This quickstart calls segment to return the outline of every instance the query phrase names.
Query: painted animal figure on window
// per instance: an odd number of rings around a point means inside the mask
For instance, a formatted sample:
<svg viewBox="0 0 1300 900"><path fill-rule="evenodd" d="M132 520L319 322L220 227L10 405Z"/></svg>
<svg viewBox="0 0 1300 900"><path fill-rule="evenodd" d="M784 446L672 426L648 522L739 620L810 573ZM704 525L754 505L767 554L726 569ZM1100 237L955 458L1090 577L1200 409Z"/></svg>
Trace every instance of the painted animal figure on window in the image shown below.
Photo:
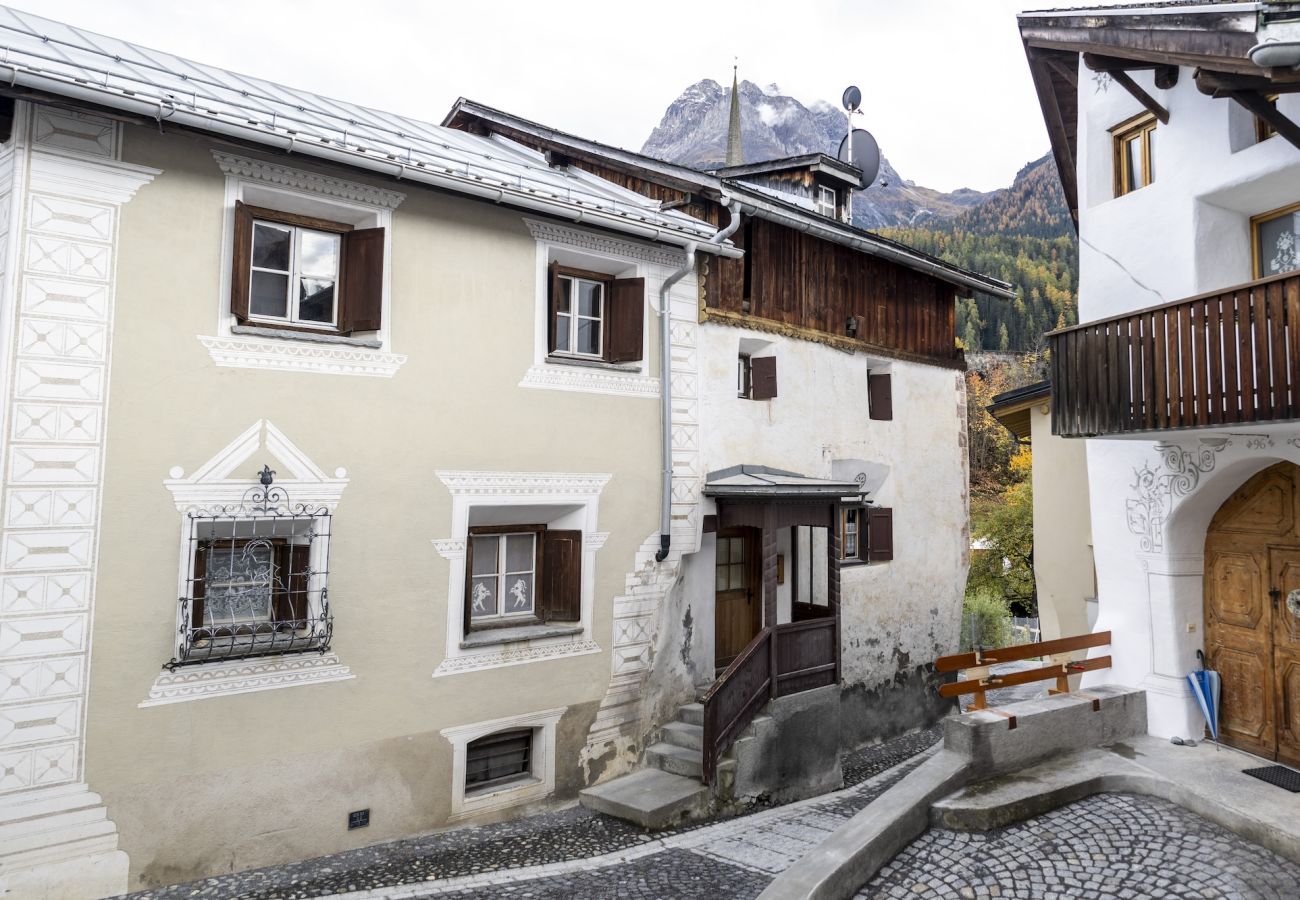
<svg viewBox="0 0 1300 900"><path fill-rule="evenodd" d="M513 608L518 609L528 607L527 586L525 580L519 578L510 590L511 595L514 599Z"/></svg>
<svg viewBox="0 0 1300 900"><path fill-rule="evenodd" d="M486 612L486 601L491 599L491 591L481 583L474 585L472 593L472 610L476 612Z"/></svg>

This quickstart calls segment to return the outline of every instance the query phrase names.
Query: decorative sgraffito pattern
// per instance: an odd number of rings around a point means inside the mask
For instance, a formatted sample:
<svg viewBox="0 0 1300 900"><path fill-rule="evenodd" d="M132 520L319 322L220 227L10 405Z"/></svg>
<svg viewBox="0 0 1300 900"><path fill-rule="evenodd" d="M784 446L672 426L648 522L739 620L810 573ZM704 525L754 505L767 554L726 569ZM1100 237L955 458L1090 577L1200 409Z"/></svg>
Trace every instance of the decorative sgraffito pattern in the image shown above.
<svg viewBox="0 0 1300 900"><path fill-rule="evenodd" d="M82 724L87 681L108 378L117 220L120 206L157 172L116 162L118 125L89 117L38 108L32 113L30 147L18 140L4 154L3 243L16 251L16 272L5 279L17 293L12 345L6 351L9 369L0 548L0 795L77 782L82 778L84 738Z"/></svg>
<svg viewBox="0 0 1300 900"><path fill-rule="evenodd" d="M1155 448L1160 456L1157 469L1146 464L1135 470L1135 481L1130 487L1135 495L1126 501L1127 524L1132 533L1139 536L1141 549L1145 552L1157 552L1163 549L1164 525L1178 500L1195 490L1202 476L1212 472L1217 462L1217 455L1232 443L1226 438L1202 438L1197 449L1188 449L1176 444L1160 443Z"/></svg>

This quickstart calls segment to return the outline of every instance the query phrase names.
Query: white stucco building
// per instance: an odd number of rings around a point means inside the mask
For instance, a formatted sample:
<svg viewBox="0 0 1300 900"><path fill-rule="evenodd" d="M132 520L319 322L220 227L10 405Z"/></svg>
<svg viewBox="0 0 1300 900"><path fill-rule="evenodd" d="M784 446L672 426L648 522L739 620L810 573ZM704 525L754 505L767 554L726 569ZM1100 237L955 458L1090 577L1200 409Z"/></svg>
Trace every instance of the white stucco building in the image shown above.
<svg viewBox="0 0 1300 900"><path fill-rule="evenodd" d="M1289 1L1150 5L1023 13L1019 23L1065 191L1077 220L1080 244L1079 326L1052 335L1052 432L1086 442L1100 628L1112 631L1113 670L1091 677L1145 687L1152 734L1200 736L1203 722L1183 676L1200 667L1199 652L1223 674L1222 729L1226 741L1266 757L1300 762L1300 606L1295 561L1300 435L1300 267L1295 250L1300 223L1300 98L1294 65L1300 62L1300 5Z"/></svg>

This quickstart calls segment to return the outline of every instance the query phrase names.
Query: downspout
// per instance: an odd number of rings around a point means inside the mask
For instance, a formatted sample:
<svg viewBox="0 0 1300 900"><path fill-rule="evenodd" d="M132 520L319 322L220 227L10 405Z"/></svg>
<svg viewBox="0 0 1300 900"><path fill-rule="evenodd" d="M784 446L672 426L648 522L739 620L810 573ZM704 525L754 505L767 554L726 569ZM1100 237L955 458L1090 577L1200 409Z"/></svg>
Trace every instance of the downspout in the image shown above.
<svg viewBox="0 0 1300 900"><path fill-rule="evenodd" d="M655 556L656 562L663 562L669 553L671 542L672 464L671 419L672 404L671 389L671 356L670 293L673 286L688 274L695 272L697 244L692 242L685 245L686 259L684 265L665 279L659 291L661 352L660 371L661 393L661 430L662 482L660 520L660 547ZM734 234L741 224L741 216L738 205L733 205L729 198L724 197L721 202L728 211L730 219L728 224L708 239L709 244L721 244Z"/></svg>

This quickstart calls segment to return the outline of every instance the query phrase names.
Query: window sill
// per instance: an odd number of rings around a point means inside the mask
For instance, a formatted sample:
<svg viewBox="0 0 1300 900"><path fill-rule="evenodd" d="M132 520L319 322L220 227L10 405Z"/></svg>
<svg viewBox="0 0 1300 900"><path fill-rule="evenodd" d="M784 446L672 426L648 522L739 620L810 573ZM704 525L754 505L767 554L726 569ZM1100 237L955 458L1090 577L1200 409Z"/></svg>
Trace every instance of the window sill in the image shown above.
<svg viewBox="0 0 1300 900"><path fill-rule="evenodd" d="M382 342L374 339L356 338L344 335L315 331L271 328L248 325L233 325L231 329L231 334L279 340L303 341L313 343L338 345L376 350L382 349Z"/></svg>
<svg viewBox="0 0 1300 900"><path fill-rule="evenodd" d="M583 632L581 623L564 623L488 629L472 632L464 637L460 643L461 649L467 649L548 638L577 635Z"/></svg>
<svg viewBox="0 0 1300 900"><path fill-rule="evenodd" d="M271 338L241 334L232 334L224 336L197 336L217 366L248 369L268 369L343 375L355 375L392 378L408 357L360 346L316 343L297 339L297 335L286 337L284 331Z"/></svg>
<svg viewBox="0 0 1300 900"><path fill-rule="evenodd" d="M483 801L498 795L507 794L521 789L533 787L543 784L543 780L533 775L521 775L508 781L478 789L466 789L464 796L464 802L468 805L476 801Z"/></svg>
<svg viewBox="0 0 1300 900"><path fill-rule="evenodd" d="M634 374L641 374L642 367L639 362L621 363L611 363L600 359L552 354L546 357L546 364L555 365L573 366Z"/></svg>
<svg viewBox="0 0 1300 900"><path fill-rule="evenodd" d="M137 705L141 708L310 684L348 680L355 678L348 666L342 664L334 652L321 655L317 653L264 657L230 661L213 661L183 667L174 672L163 670L156 679L146 699Z"/></svg>

